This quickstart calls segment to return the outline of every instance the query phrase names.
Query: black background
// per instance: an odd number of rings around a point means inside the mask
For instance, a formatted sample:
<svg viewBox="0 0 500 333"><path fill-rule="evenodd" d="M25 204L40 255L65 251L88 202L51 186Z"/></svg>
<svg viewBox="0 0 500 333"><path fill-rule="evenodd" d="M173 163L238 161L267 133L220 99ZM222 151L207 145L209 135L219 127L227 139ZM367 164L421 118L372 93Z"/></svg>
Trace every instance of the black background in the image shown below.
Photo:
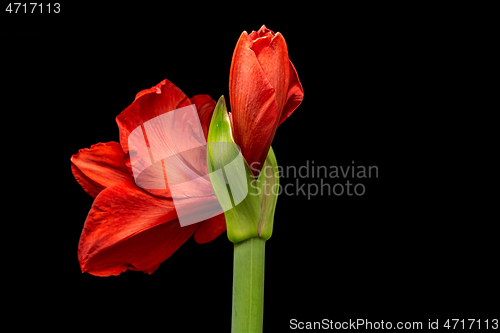
<svg viewBox="0 0 500 333"><path fill-rule="evenodd" d="M450 11L433 8L340 8L310 7L284 8L270 4L194 5L186 8L123 3L112 7L88 3L84 5L62 4L61 14L2 14L2 77L5 95L4 126L13 130L5 133L7 161L16 167L5 173L7 181L15 181L11 197L16 207L6 239L6 275L13 276L13 311L33 315L41 326L81 327L91 329L126 327L170 331L230 330L232 285L232 245L224 233L211 243L199 245L191 238L151 275L128 271L117 277L101 278L81 273L76 254L79 235L93 199L82 190L70 172L70 156L99 142L119 141L115 117L133 101L136 93L167 78L190 96L207 93L216 101L221 94L228 98L228 81L232 52L242 31L258 30L262 24L283 34L305 92L303 103L279 129L273 143L279 166L298 166L314 160L315 165L378 165L379 178L360 181L367 187L364 196L279 196L273 235L266 245L265 331L274 332L288 331L290 319L315 322L326 318L338 321L361 318L379 321L428 320L438 318L490 318L498 312L498 278L491 220L475 218L448 194L448 175L441 171L452 167L446 147L445 117L449 110L440 99L448 92L445 80L452 78L454 40L463 35L465 21L450 21ZM295 181L281 178L282 184Z"/></svg>

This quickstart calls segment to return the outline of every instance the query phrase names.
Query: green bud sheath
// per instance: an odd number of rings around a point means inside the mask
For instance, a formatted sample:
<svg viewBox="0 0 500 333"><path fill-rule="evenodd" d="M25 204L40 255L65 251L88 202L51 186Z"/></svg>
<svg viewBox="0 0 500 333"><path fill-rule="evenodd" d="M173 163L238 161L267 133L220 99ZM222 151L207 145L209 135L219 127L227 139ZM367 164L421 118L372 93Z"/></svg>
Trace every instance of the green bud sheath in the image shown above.
<svg viewBox="0 0 500 333"><path fill-rule="evenodd" d="M266 240L271 237L273 226L274 213L277 200L279 177L276 159L271 147L258 179L254 177L238 146L234 142L231 126L224 98L222 95L214 109L208 133L207 144L207 162L210 179L215 193L224 211L226 222L228 239L234 243L240 243L251 238L258 237Z"/></svg>
<svg viewBox="0 0 500 333"><path fill-rule="evenodd" d="M270 238L272 234L275 210L279 189L279 171L275 155L271 146L263 168L260 174L257 182L260 190L260 194L261 212L258 231L259 237L260 237L266 240Z"/></svg>

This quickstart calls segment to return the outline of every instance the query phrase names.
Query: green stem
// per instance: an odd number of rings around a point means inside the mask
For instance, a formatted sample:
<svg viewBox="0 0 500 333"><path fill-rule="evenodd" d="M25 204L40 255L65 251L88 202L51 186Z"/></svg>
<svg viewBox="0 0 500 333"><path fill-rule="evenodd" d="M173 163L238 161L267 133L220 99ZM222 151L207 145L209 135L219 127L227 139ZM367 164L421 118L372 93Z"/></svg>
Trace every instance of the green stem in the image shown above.
<svg viewBox="0 0 500 333"><path fill-rule="evenodd" d="M234 244L233 292L232 321L232 333L261 333L263 328L264 285L265 244L265 240L261 238L252 238L240 243Z"/></svg>

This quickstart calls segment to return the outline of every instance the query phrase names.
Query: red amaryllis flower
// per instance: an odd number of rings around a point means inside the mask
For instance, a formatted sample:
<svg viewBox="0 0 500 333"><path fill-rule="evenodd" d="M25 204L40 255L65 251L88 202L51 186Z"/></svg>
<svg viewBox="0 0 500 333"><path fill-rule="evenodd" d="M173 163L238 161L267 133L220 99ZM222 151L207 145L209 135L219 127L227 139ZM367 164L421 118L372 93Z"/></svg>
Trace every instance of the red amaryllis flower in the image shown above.
<svg viewBox="0 0 500 333"><path fill-rule="evenodd" d="M260 171L266 158L277 128L284 120L290 116L303 100L303 89L294 66L289 59L287 45L282 34L271 31L263 25L257 32L253 31L250 35L245 31L241 34L234 51L230 72L229 87L229 94L231 109L232 124L234 131L234 139L242 151L243 156L250 165L255 162L259 163L251 169Z"/></svg>
<svg viewBox="0 0 500 333"><path fill-rule="evenodd" d="M138 93L133 103L117 116L116 120L119 128L120 142L99 143L88 149L82 149L71 158L71 169L76 179L86 192L95 198L84 225L78 248L78 257L82 271L99 276L117 275L129 269L151 273L165 260L171 255L193 234L196 242L201 243L210 242L226 230L224 214L218 215L202 222L181 227L177 215L168 186L164 189L149 190L137 186L133 175L129 153L128 138L131 132L153 118L176 109L195 104L206 141L211 115L216 103L207 95L197 95L190 99L178 88L166 79L157 85ZM200 205L199 198L194 198L193 205ZM200 165L203 165L206 155L202 153ZM217 201L215 196L206 200Z"/></svg>

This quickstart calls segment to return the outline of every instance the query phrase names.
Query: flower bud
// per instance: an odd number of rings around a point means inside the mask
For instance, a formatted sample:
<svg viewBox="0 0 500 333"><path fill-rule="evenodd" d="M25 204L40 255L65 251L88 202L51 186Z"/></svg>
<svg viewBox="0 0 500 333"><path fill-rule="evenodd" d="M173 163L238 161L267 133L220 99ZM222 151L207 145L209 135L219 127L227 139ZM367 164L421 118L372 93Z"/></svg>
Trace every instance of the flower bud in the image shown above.
<svg viewBox="0 0 500 333"><path fill-rule="evenodd" d="M228 239L234 243L239 243L254 237L260 237L266 240L270 238L272 231L274 213L277 197L274 185L278 183L278 177L276 159L272 150L270 150L258 179L255 178L247 162L244 158L239 147L234 143L231 124L223 95L215 107L208 134L207 143L207 163L210 180L214 191L225 215Z"/></svg>

